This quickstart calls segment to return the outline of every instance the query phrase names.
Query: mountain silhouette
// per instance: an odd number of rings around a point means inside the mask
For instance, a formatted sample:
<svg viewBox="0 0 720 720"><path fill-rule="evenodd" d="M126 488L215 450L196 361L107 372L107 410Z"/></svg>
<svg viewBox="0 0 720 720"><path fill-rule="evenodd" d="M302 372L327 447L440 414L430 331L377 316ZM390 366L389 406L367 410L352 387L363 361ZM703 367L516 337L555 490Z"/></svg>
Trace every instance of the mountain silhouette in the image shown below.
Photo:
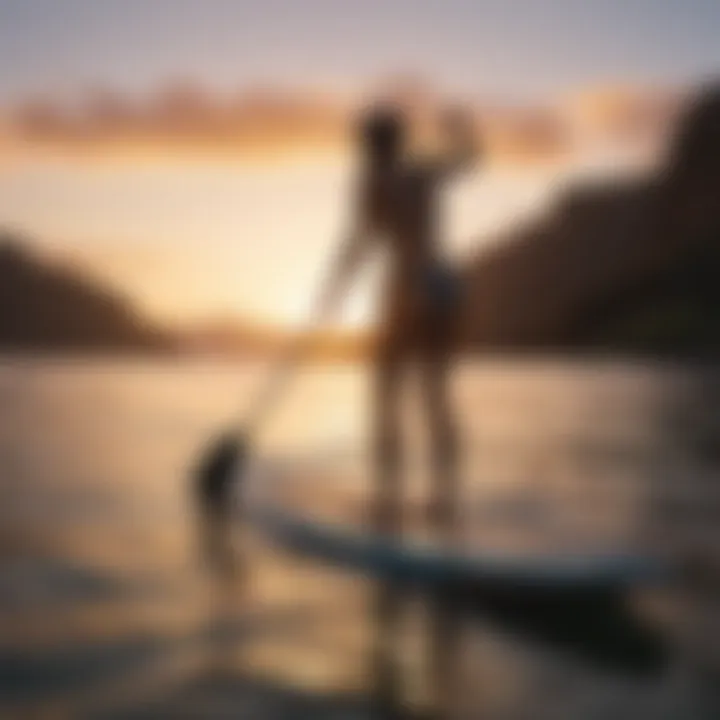
<svg viewBox="0 0 720 720"><path fill-rule="evenodd" d="M467 299L462 320L462 340L476 349L554 352L593 349L599 351L682 355L715 354L720 350L720 139L720 86L702 91L681 120L664 166L656 175L633 181L577 186L565 194L546 216L510 232L492 249L473 259L465 269Z"/></svg>
<svg viewBox="0 0 720 720"><path fill-rule="evenodd" d="M0 316L0 350L61 351L170 351L174 344L170 336L143 319L125 298L110 291L71 268L42 259L27 249L24 240L13 233L0 233L0 305L4 309Z"/></svg>
<svg viewBox="0 0 720 720"><path fill-rule="evenodd" d="M463 269L466 291L461 322L461 345L476 351L554 353L585 351L681 356L718 355L720 343L720 86L701 91L679 123L664 166L655 175L611 184L585 183L568 190L547 214L505 234L495 246L472 259ZM287 333L243 322L209 323L174 334L152 325L123 297L70 267L54 263L28 250L28 243L16 234L0 232L0 350L137 351L167 351L182 347L190 351L249 355L277 352L287 341ZM367 338L332 336L318 337L316 356L357 358L367 354Z"/></svg>

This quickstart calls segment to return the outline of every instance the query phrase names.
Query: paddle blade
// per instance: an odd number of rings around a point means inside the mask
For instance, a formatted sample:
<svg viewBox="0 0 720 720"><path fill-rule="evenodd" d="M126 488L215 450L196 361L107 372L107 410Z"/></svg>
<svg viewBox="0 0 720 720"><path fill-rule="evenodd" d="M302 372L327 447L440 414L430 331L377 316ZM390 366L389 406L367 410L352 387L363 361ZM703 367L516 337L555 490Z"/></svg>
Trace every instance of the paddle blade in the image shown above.
<svg viewBox="0 0 720 720"><path fill-rule="evenodd" d="M200 460L193 479L198 502L205 510L215 514L222 514L230 510L232 491L236 481L241 481L246 469L248 454L248 443L246 438L240 435L232 434L227 434L218 438L207 447Z"/></svg>

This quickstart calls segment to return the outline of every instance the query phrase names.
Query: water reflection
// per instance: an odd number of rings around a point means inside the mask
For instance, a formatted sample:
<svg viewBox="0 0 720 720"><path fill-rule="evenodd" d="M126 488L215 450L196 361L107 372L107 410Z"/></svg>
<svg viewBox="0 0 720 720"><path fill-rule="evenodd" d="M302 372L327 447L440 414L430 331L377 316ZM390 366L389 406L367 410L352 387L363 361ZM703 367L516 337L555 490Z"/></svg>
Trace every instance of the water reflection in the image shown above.
<svg viewBox="0 0 720 720"><path fill-rule="evenodd" d="M425 599L419 619L423 627L415 627L417 635L408 637L404 629L414 613L418 612L417 599L408 594L407 588L382 582L374 591L374 602L371 606L373 639L369 668L371 706L377 717L389 720L420 717L438 720L455 717L461 692L459 681L461 618L451 596L440 592ZM414 683L410 665L416 665ZM419 647L418 639L425 639L424 647Z"/></svg>
<svg viewBox="0 0 720 720"><path fill-rule="evenodd" d="M456 715L463 685L459 682L461 667L462 610L458 602L458 594L452 587L438 587L429 592L413 593L413 589L391 581L377 581L372 594L370 627L373 637L369 675L373 706L379 718L390 720L421 717L436 720L448 720ZM458 526L451 515L432 513L432 524L430 531L438 541L447 544L458 542ZM417 665L414 689L406 676L403 660L410 655ZM403 630L413 616L420 621L414 637L408 638ZM403 517L396 517L393 531L398 535Z"/></svg>
<svg viewBox="0 0 720 720"><path fill-rule="evenodd" d="M468 418L468 483L462 511L473 520L464 541L545 550L585 547L598 539L604 547L642 548L678 561L687 571L673 587L648 596L547 602L553 612L537 613L538 599L448 593L432 598L372 584L275 551L260 537L239 538L203 525L186 503L186 465L251 378L212 367L178 370L37 365L0 369L0 384L13 387L13 417L0 422L0 604L0 716L41 717L40 711L68 717L228 717L244 712L253 717L372 718L371 709L408 716L511 718L515 720L611 719L627 716L638 720L717 719L720 582L720 487L714 451L717 382L683 370L629 367L479 368L459 381L459 402ZM299 387L268 446L326 447L328 427L306 413L318 396L349 406L363 401L362 377L347 371L315 374ZM293 502L356 524L363 499L359 487L333 473L299 482ZM413 514L422 515L422 487L409 487L407 527L414 533ZM331 428L346 437L357 439L357 428ZM246 558L230 572L239 544ZM644 673L627 666L634 656ZM654 664L655 653L669 662Z"/></svg>
<svg viewBox="0 0 720 720"><path fill-rule="evenodd" d="M449 719L463 716L461 712L479 712L485 706L491 713L492 703L478 696L468 703L468 683L485 681L486 670L473 678L465 661L463 639L473 626L488 627L511 642L583 668L590 672L627 681L662 685L672 649L660 627L647 621L632 605L626 593L596 589L575 591L513 587L440 587L414 596L410 589L389 583L380 583L375 590L371 627L374 631L370 669L372 696L378 717ZM522 700L522 683L517 687L524 713L530 713L532 706L532 694ZM414 615L416 622L414 639L403 632ZM489 674L503 674L503 662L499 661ZM516 717L536 717L523 714Z"/></svg>

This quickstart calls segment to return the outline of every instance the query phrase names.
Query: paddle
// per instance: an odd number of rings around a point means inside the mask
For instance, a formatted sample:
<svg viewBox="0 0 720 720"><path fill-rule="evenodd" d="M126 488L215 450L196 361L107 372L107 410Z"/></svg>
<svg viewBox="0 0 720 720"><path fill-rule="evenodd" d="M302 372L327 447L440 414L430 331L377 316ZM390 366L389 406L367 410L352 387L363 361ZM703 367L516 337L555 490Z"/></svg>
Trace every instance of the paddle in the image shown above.
<svg viewBox="0 0 720 720"><path fill-rule="evenodd" d="M282 394L299 363L306 355L310 345L315 339L313 331L332 319L335 313L339 311L342 299L347 292L349 282L363 257L365 247L362 234L351 233L339 247L335 258L307 325L290 343L252 403L246 417L211 442L203 454L196 470L194 480L200 503L213 514L229 512L230 506L230 494L236 481L240 481L247 467L253 437L267 417Z"/></svg>
<svg viewBox="0 0 720 720"><path fill-rule="evenodd" d="M306 330L300 332L290 343L286 351L282 354L252 402L246 416L208 443L195 470L193 480L198 500L205 510L213 515L223 515L231 509L231 494L236 482L241 483L251 454L253 437L278 401L301 360L306 355L308 347L314 340L312 331L316 323L312 323Z"/></svg>

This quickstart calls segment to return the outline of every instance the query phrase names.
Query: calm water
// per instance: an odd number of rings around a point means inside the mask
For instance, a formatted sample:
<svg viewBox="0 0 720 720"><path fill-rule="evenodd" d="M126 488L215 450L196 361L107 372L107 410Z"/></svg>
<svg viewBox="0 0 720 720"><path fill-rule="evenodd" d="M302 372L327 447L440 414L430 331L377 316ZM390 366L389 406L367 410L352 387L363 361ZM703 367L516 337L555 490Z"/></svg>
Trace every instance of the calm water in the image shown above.
<svg viewBox="0 0 720 720"><path fill-rule="evenodd" d="M368 581L283 555L252 534L242 536L246 570L232 582L217 578L198 553L187 473L204 443L243 404L263 369L219 364L118 362L77 363L4 360L0 370L0 717L216 717L281 718L368 717L369 652L378 635L371 611L375 590ZM545 643L532 642L480 615L458 621L461 637L455 649L460 717L506 720L579 718L702 719L720 717L715 691L720 677L720 482L719 383L707 373L674 367L613 364L487 363L461 369L455 386L465 445L463 514L470 531L465 543L570 553L580 548L641 549L691 568L675 586L629 598L629 607L669 643L671 661L661 673L638 677L622 668L604 667ZM354 369L317 368L304 372L260 446L265 455L303 456L303 467L338 447L348 448L340 471L312 476L312 494L299 480L296 501L334 517L361 503L366 390L364 374ZM410 600L396 640L405 706L422 708L436 667L428 633L428 612L419 600ZM422 427L411 397L407 408L410 457L408 513L423 503L423 463L419 448Z"/></svg>

